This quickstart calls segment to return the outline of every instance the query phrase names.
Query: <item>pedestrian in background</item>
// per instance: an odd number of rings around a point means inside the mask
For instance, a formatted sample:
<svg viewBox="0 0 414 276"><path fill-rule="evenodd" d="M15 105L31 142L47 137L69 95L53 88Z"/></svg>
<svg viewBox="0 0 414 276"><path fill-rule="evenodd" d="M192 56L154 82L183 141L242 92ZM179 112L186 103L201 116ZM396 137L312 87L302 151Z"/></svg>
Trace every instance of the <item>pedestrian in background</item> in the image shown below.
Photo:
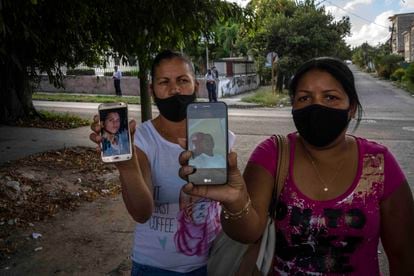
<svg viewBox="0 0 414 276"><path fill-rule="evenodd" d="M217 102L216 86L216 82L211 69L209 69L208 68L207 73L205 76L206 84L206 86L208 93L209 102Z"/></svg>
<svg viewBox="0 0 414 276"><path fill-rule="evenodd" d="M118 66L114 66L114 71L113 76L115 91L117 96L122 96L121 85L120 87L121 82L122 74L120 70L119 71Z"/></svg>

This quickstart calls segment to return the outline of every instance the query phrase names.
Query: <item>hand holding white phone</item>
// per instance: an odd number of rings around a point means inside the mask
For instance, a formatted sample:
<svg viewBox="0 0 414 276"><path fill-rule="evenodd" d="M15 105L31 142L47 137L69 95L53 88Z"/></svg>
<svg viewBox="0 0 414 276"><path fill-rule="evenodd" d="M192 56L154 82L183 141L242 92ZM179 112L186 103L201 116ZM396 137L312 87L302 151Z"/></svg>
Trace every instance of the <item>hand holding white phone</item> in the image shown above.
<svg viewBox="0 0 414 276"><path fill-rule="evenodd" d="M119 102L117 103L110 103L100 104L98 108L101 127L101 132L100 134L102 138L101 143L101 157L104 162L116 162L128 160L132 158L132 147L131 138L128 121L128 108L126 103Z"/></svg>

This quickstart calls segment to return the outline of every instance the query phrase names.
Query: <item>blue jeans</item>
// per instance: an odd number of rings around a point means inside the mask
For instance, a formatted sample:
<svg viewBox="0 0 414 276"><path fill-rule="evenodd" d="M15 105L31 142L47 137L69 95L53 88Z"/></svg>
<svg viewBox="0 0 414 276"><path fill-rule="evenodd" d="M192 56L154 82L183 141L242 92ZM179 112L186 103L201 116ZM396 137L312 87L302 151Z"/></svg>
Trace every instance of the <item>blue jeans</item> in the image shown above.
<svg viewBox="0 0 414 276"><path fill-rule="evenodd" d="M140 264L133 262L132 266L131 275L132 276L206 276L207 274L207 267L205 266L190 272L184 273L166 270L158 268Z"/></svg>
<svg viewBox="0 0 414 276"><path fill-rule="evenodd" d="M206 86L207 88L209 100L209 102L217 102L217 101L216 84L213 82L207 82Z"/></svg>

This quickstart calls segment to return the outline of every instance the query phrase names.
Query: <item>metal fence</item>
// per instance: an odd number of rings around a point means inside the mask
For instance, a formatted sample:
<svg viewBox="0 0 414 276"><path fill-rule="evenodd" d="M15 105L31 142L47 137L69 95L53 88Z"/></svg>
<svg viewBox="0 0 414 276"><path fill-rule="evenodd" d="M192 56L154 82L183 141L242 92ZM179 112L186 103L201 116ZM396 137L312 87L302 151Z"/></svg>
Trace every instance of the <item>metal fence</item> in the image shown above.
<svg viewBox="0 0 414 276"><path fill-rule="evenodd" d="M100 76L104 76L106 72L107 73L113 73L114 71L113 66L104 68L100 67L94 67L82 66L78 66L74 68L77 69L94 69L95 71L95 75ZM118 65L118 70L122 71L120 72L134 71L138 71L140 67L136 66L128 66ZM66 75L66 70L62 70Z"/></svg>

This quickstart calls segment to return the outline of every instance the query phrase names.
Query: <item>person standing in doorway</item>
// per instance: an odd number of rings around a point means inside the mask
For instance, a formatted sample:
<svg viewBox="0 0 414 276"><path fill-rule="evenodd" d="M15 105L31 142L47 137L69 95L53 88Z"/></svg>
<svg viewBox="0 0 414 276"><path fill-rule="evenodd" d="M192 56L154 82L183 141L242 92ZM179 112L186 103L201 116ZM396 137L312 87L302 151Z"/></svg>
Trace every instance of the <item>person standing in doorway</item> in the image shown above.
<svg viewBox="0 0 414 276"><path fill-rule="evenodd" d="M122 93L120 84L122 76L122 74L120 70L119 71L118 66L114 66L114 71L113 76L115 91L117 96L122 96Z"/></svg>
<svg viewBox="0 0 414 276"><path fill-rule="evenodd" d="M206 86L208 93L209 102L217 102L216 85L215 79L212 73L211 69L207 69L207 74L205 75L206 85Z"/></svg>

